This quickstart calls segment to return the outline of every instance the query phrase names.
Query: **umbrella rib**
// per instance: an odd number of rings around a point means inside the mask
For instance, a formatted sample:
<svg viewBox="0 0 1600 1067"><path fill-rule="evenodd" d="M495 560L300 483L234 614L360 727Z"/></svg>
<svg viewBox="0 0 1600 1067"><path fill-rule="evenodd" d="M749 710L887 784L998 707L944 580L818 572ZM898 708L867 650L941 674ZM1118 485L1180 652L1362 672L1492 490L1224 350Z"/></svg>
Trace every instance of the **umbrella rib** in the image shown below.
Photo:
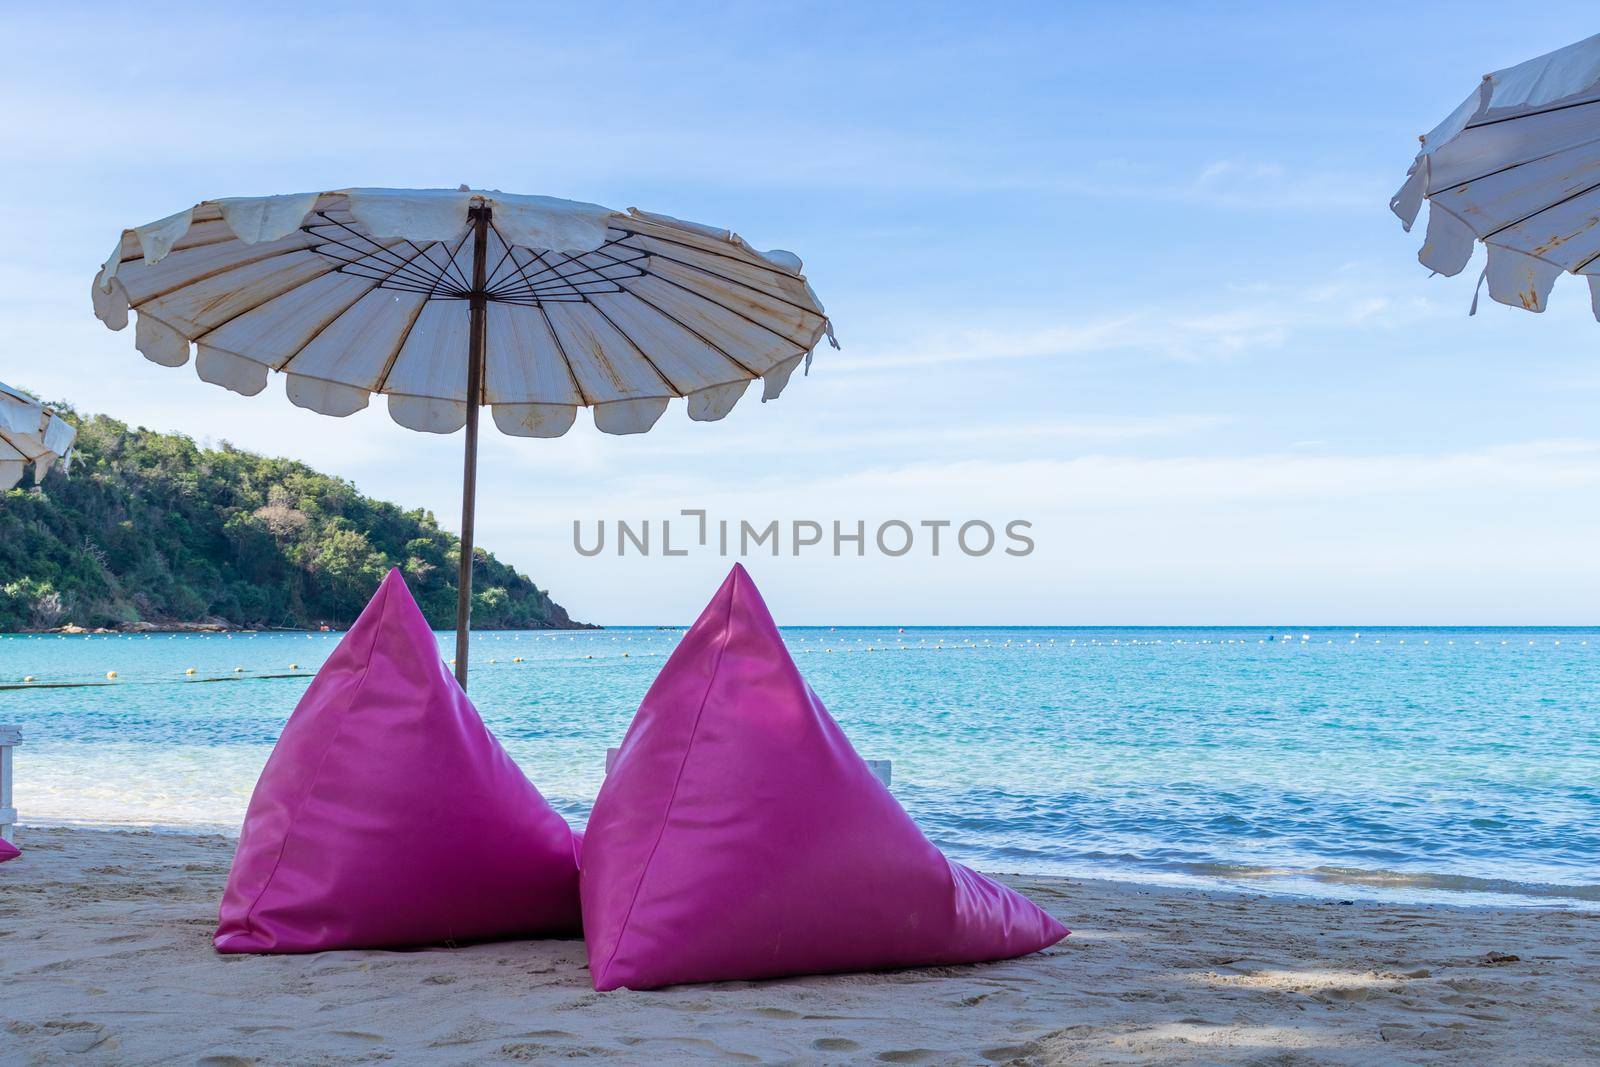
<svg viewBox="0 0 1600 1067"><path fill-rule="evenodd" d="M688 288L668 277L645 270L641 276L648 276L675 286L683 291L706 301L723 310L740 317L776 336L805 353L810 350L786 335L757 320L723 304L704 294ZM742 363L685 324L678 320L674 316L668 315L674 321L683 326L715 348L737 365L744 367ZM619 287L629 295L642 300L663 314L668 314L635 291L624 286L618 281ZM756 292L763 291L746 286Z"/></svg>
<svg viewBox="0 0 1600 1067"><path fill-rule="evenodd" d="M651 273L636 264L644 259L650 259L650 254L629 245L629 251L638 251L639 255L631 259L621 259L605 251L607 247L619 242L608 242L585 252L586 256L601 256L612 261L597 267L587 267L567 275L558 274L552 282L533 283L533 279L556 268L547 266L545 270L539 270L530 276L523 271L523 279L528 285L528 292L536 298L542 293L547 293L563 286L582 297L582 291L577 287L583 285L597 285L601 282L608 282L617 287L615 291L627 292L621 285L629 278L641 278ZM627 267L638 272L621 278L612 278L604 274L590 282L573 282L573 278L586 274L597 274L612 267ZM534 253L534 257L540 262L546 262L541 253ZM575 259L568 256L565 262L577 262L582 265L582 259ZM603 293L610 293L614 290L599 290Z"/></svg>
<svg viewBox="0 0 1600 1067"><path fill-rule="evenodd" d="M1600 181L1552 203L1543 206L1531 213L1513 221L1505 223L1486 234L1482 239L1486 242L1490 239L1509 229L1519 226L1546 212L1562 206L1600 189Z"/></svg>
<svg viewBox="0 0 1600 1067"><path fill-rule="evenodd" d="M392 246L383 244L377 239L357 229L349 223L333 218L326 210L316 212L317 216L325 220L327 224L344 231L356 240L372 246L371 251L348 243L335 236L326 236L315 233L310 227L302 227L314 236L348 250L362 259L391 256L397 265L395 269L400 269L415 261L415 256L407 259L392 251ZM406 244L419 253L423 250L408 238L396 238L395 245ZM436 266L430 259L430 266Z"/></svg>
<svg viewBox="0 0 1600 1067"><path fill-rule="evenodd" d="M425 299L418 302L410 320L406 325L392 351L388 356L372 392L381 393L386 392L387 381L416 324L429 301Z"/></svg>
<svg viewBox="0 0 1600 1067"><path fill-rule="evenodd" d="M452 273L460 284L459 289L453 291L447 290L446 294L464 298L470 296L473 286L456 262L456 257L473 231L470 226L461 236L454 248L450 248L445 242L436 242L429 246L430 250L435 247L445 248L446 254L446 261L442 266L433 260L431 255L426 256L431 267L438 268L439 273L429 291L430 297L438 288L439 283L444 281L446 275Z"/></svg>
<svg viewBox="0 0 1600 1067"><path fill-rule="evenodd" d="M604 318L651 368L668 388L672 390L674 395L681 396L686 395L685 391L672 381L639 345L603 308L591 301L585 302Z"/></svg>
<svg viewBox="0 0 1600 1067"><path fill-rule="evenodd" d="M533 249L527 249L533 253L534 261L545 265L545 270L536 271L532 276L527 274L525 266L519 264L524 280L527 285L527 295L537 305L539 296L535 293L533 279L556 268L544 258L545 252Z"/></svg>
<svg viewBox="0 0 1600 1067"><path fill-rule="evenodd" d="M552 281L535 286L518 289L505 288L489 293L492 297L506 299L515 296L535 298L546 295L581 295L587 293L606 293L619 291L620 282L627 279L602 276L598 278L582 282ZM627 277L643 276L636 273Z"/></svg>
<svg viewBox="0 0 1600 1067"><path fill-rule="evenodd" d="M568 278L591 272L596 268L592 268L563 275L560 270L571 262L583 265L581 256L596 253L604 254L603 250L626 238L605 241L595 249L589 250L576 257L561 253L565 258L561 264L552 264L545 260L543 253L537 250L529 249L538 261L545 264L544 268L530 276L523 270L523 277L530 287L536 284L535 280L544 274L554 272L557 278ZM607 256L615 263L628 263L611 256ZM637 249L641 252L640 259L647 259L649 254Z"/></svg>
<svg viewBox="0 0 1600 1067"><path fill-rule="evenodd" d="M337 267L330 267L281 292L275 294L235 313L220 321L208 326L189 340L197 343L217 330L237 319L281 298L290 295L303 286L319 280L336 271Z"/></svg>
<svg viewBox="0 0 1600 1067"><path fill-rule="evenodd" d="M493 280L508 258L515 268L519 266L516 260L512 254L513 246L495 226L491 215L489 223L489 228L502 243L504 252L492 269L487 272L486 277ZM491 285L486 285L486 292L493 295L509 278L504 281Z"/></svg>
<svg viewBox="0 0 1600 1067"><path fill-rule="evenodd" d="M636 277L648 272L642 268L635 266L636 260L614 260L598 267L591 267L565 275L560 275L555 278L532 284L529 289L536 291L564 286L573 287L580 285L607 282L617 283L628 277ZM605 275L600 272L617 267L629 268L635 272L620 278ZM595 274L599 276L581 283L572 280L586 274ZM638 259L648 259L648 256L642 256ZM594 254L605 254L595 250Z"/></svg>
<svg viewBox="0 0 1600 1067"><path fill-rule="evenodd" d="M592 406L592 402L586 395L579 380L574 367L547 311L542 305L537 303L533 305L540 313L551 337L555 344L558 353L568 373L582 406Z"/></svg>
<svg viewBox="0 0 1600 1067"><path fill-rule="evenodd" d="M464 246L468 234L464 234L449 258L448 268L460 282L463 294L470 294L474 286L471 280L467 278L465 272L458 263L456 257Z"/></svg>
<svg viewBox="0 0 1600 1067"><path fill-rule="evenodd" d="M516 268L518 273L522 278L525 286L531 293L533 286L532 278L527 273L526 265L522 263L513 255L511 261ZM534 251L535 258L541 262L543 262L542 258L538 252Z"/></svg>
<svg viewBox="0 0 1600 1067"><path fill-rule="evenodd" d="M0 440L15 450L19 456L30 462L34 461L51 451L42 447L42 437L40 449L36 454L27 450L26 442L30 436L39 436L25 433L14 433L0 429Z"/></svg>
<svg viewBox="0 0 1600 1067"><path fill-rule="evenodd" d="M1576 101L1501 117L1468 123L1465 129L1475 129L1536 116L1554 113L1574 108L1600 104L1600 99L1591 98L1586 100Z"/></svg>
<svg viewBox="0 0 1600 1067"><path fill-rule="evenodd" d="M720 274L703 266L661 253L648 253L651 257L661 259L707 275L720 281L747 289L767 299L782 303L819 318L825 317L813 307L801 304L780 295L774 294L743 281ZM656 277L663 277L658 274L651 274Z"/></svg>
<svg viewBox="0 0 1600 1067"><path fill-rule="evenodd" d="M378 273L379 268L366 263L336 260L341 263L340 272L355 277L371 280L386 288L425 293L432 293L438 285L435 277L417 272L407 272L403 274L398 268L387 273Z"/></svg>
<svg viewBox="0 0 1600 1067"><path fill-rule="evenodd" d="M406 258L392 251L392 246L387 246L340 220L334 219L325 212L316 213L331 225L340 228L357 240L373 246L371 251L348 243L335 236L319 234L311 230L306 231L319 240L346 250L357 258L344 262L348 265L365 267L376 272L379 268L365 261L375 259L387 267L392 260L395 265L391 275L410 268L424 251L408 239L397 239L394 244L406 244L417 251L417 255ZM420 284L430 283L435 280L432 275L417 269L412 272L411 280ZM438 267L429 257L429 267Z"/></svg>
<svg viewBox="0 0 1600 1067"><path fill-rule="evenodd" d="M395 270L385 271L379 266L365 262L354 262L333 257L328 257L340 264L338 271L349 276L373 281L387 288L426 292L430 292L435 283L431 277L421 275L420 272Z"/></svg>
<svg viewBox="0 0 1600 1067"><path fill-rule="evenodd" d="M1518 168L1550 159L1569 151L1593 145L1600 141L1600 137L1596 137L1560 148L1529 159L1520 161L1470 178L1451 182L1440 188L1459 188L1507 173ZM1428 197L1432 200L1432 193Z"/></svg>
<svg viewBox="0 0 1600 1067"><path fill-rule="evenodd" d="M214 278L232 271L266 262L271 259L311 250L302 246L274 251L254 258L250 258L227 264L207 272L183 279L165 288L141 297L136 301L130 300L129 305L131 309L137 310L144 304L167 296L191 285Z"/></svg>
<svg viewBox="0 0 1600 1067"><path fill-rule="evenodd" d="M212 239L195 241L187 243L175 243L168 254L175 254L200 248L209 247L238 239L229 232ZM131 256L118 258L118 267L143 259L142 249Z"/></svg>
<svg viewBox="0 0 1600 1067"><path fill-rule="evenodd" d="M455 257L461 254L462 245L466 245L467 239L472 233L472 226L461 232L461 238L450 251L450 255L446 260L442 270L453 270L456 280L461 283L461 296L470 296L472 292L472 283L467 277L466 270L462 270ZM431 255L427 260L431 266L438 267ZM435 245L446 248L445 242L435 242ZM443 282L442 276L439 282Z"/></svg>
<svg viewBox="0 0 1600 1067"><path fill-rule="evenodd" d="M618 284L623 293L641 301L674 323L686 330L753 377L760 376L748 366L698 331L637 292L622 286L619 280ZM792 344L797 344L783 335L777 335ZM647 270L644 275L660 278L660 275L650 275ZM714 301L710 301L720 307L724 306ZM672 279L659 279L670 282Z"/></svg>
<svg viewBox="0 0 1600 1067"><path fill-rule="evenodd" d="M727 259L743 265L755 267L791 279L797 276L784 269L758 259L739 256L717 250L704 248L688 242L647 232L631 230L618 226L617 228L629 236L635 236L670 244L705 254Z"/></svg>
<svg viewBox="0 0 1600 1067"><path fill-rule="evenodd" d="M453 263L439 264L429 254L438 242L420 245L408 239L398 240L395 245L403 244L412 249L414 254L405 258L388 246L384 246L372 238L357 234L359 238L373 244L378 252L366 252L337 241L337 245L356 254L361 258L350 262L351 266L377 273L391 261L380 258L380 254L391 257L396 266L378 280L386 284L398 276L415 288L410 291L433 293ZM451 295L464 295L465 288L458 293L452 288ZM367 259L377 259L380 266L372 265ZM418 265L418 260L426 261L427 269ZM394 288L406 288L401 284L395 284ZM360 274L357 276L370 277L375 275Z"/></svg>
<svg viewBox="0 0 1600 1067"><path fill-rule="evenodd" d="M380 280L378 284L383 285L402 269L409 269L413 267L418 259L426 259L430 267L438 266L427 253L434 246L434 242L422 247L408 239L402 242L414 250L414 254L406 258L401 265ZM430 288L437 282L437 276L417 269L411 272L419 278L427 282Z"/></svg>
<svg viewBox="0 0 1600 1067"><path fill-rule="evenodd" d="M454 249L449 249L447 259L447 269L453 269L464 284L461 294L470 294L473 287L471 283L467 281L455 261L468 236L472 234L470 226L462 235ZM435 280L434 289L429 292L430 300L439 282L443 280L443 273ZM431 255L428 260L433 263ZM443 246L443 241L438 243Z"/></svg>
<svg viewBox="0 0 1600 1067"><path fill-rule="evenodd" d="M667 319L690 333L753 378L760 377L760 374L700 332L637 292L626 290L624 294L640 301Z"/></svg>
<svg viewBox="0 0 1600 1067"><path fill-rule="evenodd" d="M377 279L382 285L400 275L413 285L426 286L430 292L439 280L437 273L426 271L415 265L419 258L427 260L428 266L436 272L443 269L426 253L433 245L419 246L408 239L396 240L395 245L405 244L414 250L415 254L405 258L387 246L341 222L328 218L331 224L343 228L356 238L374 246L374 251L369 251L347 243L335 237L312 234L321 240L347 251L357 258L346 261L336 256L329 256L346 266L372 271L373 275L351 271L360 277L373 277L393 262L393 268ZM322 255L329 255L319 247L313 250ZM370 260L376 260L379 265L374 265Z"/></svg>
<svg viewBox="0 0 1600 1067"><path fill-rule="evenodd" d="M521 300L513 299L497 294L491 294L500 302L516 304L520 306L538 306L539 300L534 291L527 274L525 266L513 256L511 256L512 263L522 277L529 296ZM510 255L511 246L507 245L508 255ZM499 293L510 291L502 288ZM539 253L535 251L535 257L539 258ZM550 324L546 315L547 326ZM554 332L551 327L552 337Z"/></svg>
<svg viewBox="0 0 1600 1067"><path fill-rule="evenodd" d="M519 286L512 284L502 284L493 289L487 290L486 295L492 299L507 299L518 296L537 297L542 294L560 293L611 292L617 290L604 288L585 290L585 286L617 285L627 278L641 276L641 271L621 278L605 276L579 282L571 282L564 279L556 279L530 286Z"/></svg>
<svg viewBox="0 0 1600 1067"><path fill-rule="evenodd" d="M651 273L651 277L675 287L690 295L703 300L783 340L803 352L810 350L787 335L760 321L720 302L671 278ZM629 294L638 295L629 289Z"/></svg>
<svg viewBox="0 0 1600 1067"><path fill-rule="evenodd" d="M330 327L369 295L381 288L381 284L374 284L361 292L338 312L319 325L313 333L275 368L281 372L287 372L295 359Z"/></svg>
<svg viewBox="0 0 1600 1067"><path fill-rule="evenodd" d="M431 297L434 293L433 287L426 287L407 282L403 283L386 283L378 286L390 291L407 292ZM363 280L378 281L370 275L347 271L340 271L347 276L358 278ZM440 296L441 299L464 299L455 293L448 293Z"/></svg>

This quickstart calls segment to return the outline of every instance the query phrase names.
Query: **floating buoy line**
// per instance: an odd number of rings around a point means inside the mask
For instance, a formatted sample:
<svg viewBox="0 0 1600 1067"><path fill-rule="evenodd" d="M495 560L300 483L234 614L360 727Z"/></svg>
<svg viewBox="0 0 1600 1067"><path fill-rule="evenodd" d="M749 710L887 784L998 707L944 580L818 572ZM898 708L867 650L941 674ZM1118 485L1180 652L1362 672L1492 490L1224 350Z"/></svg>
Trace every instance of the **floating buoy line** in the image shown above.
<svg viewBox="0 0 1600 1067"><path fill-rule="evenodd" d="M859 637L819 628L819 632L786 634L791 652L797 655L982 652L1009 656L1180 646L1185 649L1244 647L1279 650L1358 646L1408 652L1425 647L1432 652L1457 646L1514 650L1588 648L1592 639L1574 634L1529 638L1516 634L1475 637L1341 631L1297 631L1214 637L1150 637L1020 634L984 636L957 631L915 637L904 629L878 628ZM496 673L521 668L547 667L580 660L600 664L625 659L647 661L668 655L687 631L673 627L644 634L537 632L473 635L477 641L583 642L569 658L492 657L476 669ZM191 684L206 682L299 679L306 681L320 664L308 666L295 662L287 664L287 673L266 673L242 666L216 669L227 673L202 675L200 667L186 667L176 676L124 678L119 669L59 678L27 672L0 683L0 691L120 685ZM234 634L166 634L173 640L233 640ZM149 640L155 635L89 634L81 635L56 634L57 639L110 637ZM303 635L309 640L335 640L343 634L330 632ZM0 635L0 640L37 640L48 635ZM668 647L613 649L609 646L635 643ZM606 641L606 651L592 650L598 641ZM258 634L241 632L239 638L254 639ZM1592 640L1600 646L1600 634Z"/></svg>

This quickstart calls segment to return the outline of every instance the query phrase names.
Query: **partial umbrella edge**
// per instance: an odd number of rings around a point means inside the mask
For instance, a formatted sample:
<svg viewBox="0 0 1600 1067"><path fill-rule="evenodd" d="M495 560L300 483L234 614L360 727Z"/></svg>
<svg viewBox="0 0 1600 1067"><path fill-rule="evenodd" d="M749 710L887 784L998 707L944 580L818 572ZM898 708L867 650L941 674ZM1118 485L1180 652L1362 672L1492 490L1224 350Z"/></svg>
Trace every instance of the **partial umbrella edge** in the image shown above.
<svg viewBox="0 0 1600 1067"><path fill-rule="evenodd" d="M1475 127L1600 101L1600 33L1549 53L1483 76L1479 84L1437 127L1419 138L1421 147L1388 206L1410 233L1425 201L1429 206L1426 234L1417 260L1433 273L1453 277L1465 270L1480 242L1486 248L1486 262L1479 283L1497 303L1542 314L1557 277L1566 272L1587 280L1593 314L1600 321L1600 275L1573 270L1548 258L1484 238L1470 222L1435 199L1435 195L1464 185L1449 174L1435 184L1434 157ZM1475 292L1468 314L1476 314L1478 299Z"/></svg>
<svg viewBox="0 0 1600 1067"><path fill-rule="evenodd" d="M22 390L0 383L0 491L11 489L19 484L28 464L33 464L35 485L40 483L53 467L59 464L63 473L70 469L77 430L60 415Z"/></svg>

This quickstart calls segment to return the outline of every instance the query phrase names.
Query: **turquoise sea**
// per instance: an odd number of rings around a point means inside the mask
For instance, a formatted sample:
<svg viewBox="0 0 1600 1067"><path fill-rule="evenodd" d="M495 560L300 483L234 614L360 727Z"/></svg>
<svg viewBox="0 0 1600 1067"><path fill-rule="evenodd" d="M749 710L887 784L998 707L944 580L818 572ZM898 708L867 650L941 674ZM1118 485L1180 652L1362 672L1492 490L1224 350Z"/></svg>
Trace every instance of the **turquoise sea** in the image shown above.
<svg viewBox="0 0 1600 1067"><path fill-rule="evenodd" d="M1323 896L1600 907L1600 629L1330 629L820 628L784 631L801 669L865 757L893 759L893 790L929 835L953 856L985 870L1105 876ZM16 802L24 823L153 824L235 829L269 749L309 678L340 635L0 636L0 683L97 685L0 689L0 722L20 722L26 738L16 757ZM614 745L682 629L621 628L594 632L476 634L472 694L489 723L541 790L580 824L603 777L605 747ZM418 831L448 830L450 801L416 782Z"/></svg>

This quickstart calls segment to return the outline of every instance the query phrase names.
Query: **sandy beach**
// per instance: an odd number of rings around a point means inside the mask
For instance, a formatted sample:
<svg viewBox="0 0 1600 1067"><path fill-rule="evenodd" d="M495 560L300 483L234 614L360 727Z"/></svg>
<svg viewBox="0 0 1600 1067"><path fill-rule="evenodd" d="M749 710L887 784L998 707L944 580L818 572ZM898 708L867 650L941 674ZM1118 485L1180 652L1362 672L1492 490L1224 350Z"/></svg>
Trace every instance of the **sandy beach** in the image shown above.
<svg viewBox="0 0 1600 1067"><path fill-rule="evenodd" d="M1186 1063L1571 1063L1600 1058L1600 915L1555 911L1317 902L1073 879L1006 878L1075 929L1072 937L1042 955L990 965L595 994L578 941L513 942L414 952L334 952L298 957L221 957L209 944L233 842L222 835L27 828L20 837L25 856L0 868L0 1063L340 1063L376 1060L461 1064L597 1057L617 1062Z"/></svg>

